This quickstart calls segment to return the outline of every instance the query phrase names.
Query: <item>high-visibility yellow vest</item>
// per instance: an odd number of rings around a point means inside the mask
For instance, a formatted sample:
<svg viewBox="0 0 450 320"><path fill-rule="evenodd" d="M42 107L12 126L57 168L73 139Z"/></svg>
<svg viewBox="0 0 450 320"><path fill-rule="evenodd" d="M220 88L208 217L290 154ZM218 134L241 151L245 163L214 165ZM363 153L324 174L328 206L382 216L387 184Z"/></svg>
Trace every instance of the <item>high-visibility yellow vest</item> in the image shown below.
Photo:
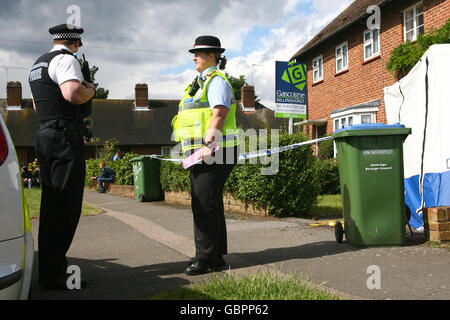
<svg viewBox="0 0 450 320"><path fill-rule="evenodd" d="M182 153L192 149L197 149L202 147L202 140L205 136L212 114L207 95L209 85L214 76L220 76L230 85L231 91L231 100L230 109L225 120L222 132L222 137L218 137L217 142L220 148L227 147L232 147L238 145L236 119L236 102L234 96L234 92L230 82L221 72L216 69L207 74L201 90L200 88L194 96L189 95L191 85L187 86L184 92L184 95L179 105L179 110L177 115L173 118L172 123L174 141L182 143Z"/></svg>

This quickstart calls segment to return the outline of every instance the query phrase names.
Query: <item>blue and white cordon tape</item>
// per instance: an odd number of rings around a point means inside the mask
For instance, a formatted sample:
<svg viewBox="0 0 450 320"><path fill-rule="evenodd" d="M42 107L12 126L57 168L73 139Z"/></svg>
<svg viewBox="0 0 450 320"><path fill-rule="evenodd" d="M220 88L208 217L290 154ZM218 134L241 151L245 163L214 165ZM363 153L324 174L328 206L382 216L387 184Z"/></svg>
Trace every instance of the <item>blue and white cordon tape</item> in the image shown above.
<svg viewBox="0 0 450 320"><path fill-rule="evenodd" d="M326 137L320 138L294 144L275 148L250 152L242 154L239 156L239 160L251 159L252 158L271 155L274 154L293 149L306 145L315 143L331 139L333 138L332 136L328 136Z"/></svg>
<svg viewBox="0 0 450 320"><path fill-rule="evenodd" d="M238 159L243 160L264 156L268 156L274 154L280 153L285 151L297 148L306 145L320 142L332 139L332 136L324 137L306 141L285 146L269 149L255 151L241 154ZM158 155L151 155L152 158L157 159L163 161L169 161L177 163L182 163L184 159L171 159L163 158Z"/></svg>

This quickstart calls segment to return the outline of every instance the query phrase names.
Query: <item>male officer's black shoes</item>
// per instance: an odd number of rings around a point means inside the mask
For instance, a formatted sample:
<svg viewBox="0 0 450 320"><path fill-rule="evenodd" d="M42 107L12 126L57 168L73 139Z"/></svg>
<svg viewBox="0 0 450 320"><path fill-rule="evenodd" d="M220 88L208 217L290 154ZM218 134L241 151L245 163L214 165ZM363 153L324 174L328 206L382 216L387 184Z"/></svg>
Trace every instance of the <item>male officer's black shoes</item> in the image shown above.
<svg viewBox="0 0 450 320"><path fill-rule="evenodd" d="M59 277L49 280L47 280L39 281L42 290L47 291L55 291L70 290L74 290L77 288L71 289L69 288L67 282L67 277ZM80 289L82 289L86 288L87 284L86 280L81 279L80 282Z"/></svg>

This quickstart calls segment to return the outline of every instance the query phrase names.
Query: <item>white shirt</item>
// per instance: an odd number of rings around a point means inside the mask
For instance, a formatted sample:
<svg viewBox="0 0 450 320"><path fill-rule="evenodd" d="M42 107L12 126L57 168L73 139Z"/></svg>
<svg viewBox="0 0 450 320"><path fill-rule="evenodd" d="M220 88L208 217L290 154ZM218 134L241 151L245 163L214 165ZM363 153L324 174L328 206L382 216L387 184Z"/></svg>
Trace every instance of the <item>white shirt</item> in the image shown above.
<svg viewBox="0 0 450 320"><path fill-rule="evenodd" d="M77 59L72 55L66 54L58 55L52 59L48 67L48 73L51 79L56 83L60 85L69 80L77 80L82 82L84 78L83 77L80 64ZM72 51L69 48L63 45L58 44L54 46L50 52L64 49L70 52Z"/></svg>
<svg viewBox="0 0 450 320"><path fill-rule="evenodd" d="M226 106L224 107L230 108L231 100L231 87L226 80L219 76L215 76L210 82L207 95L211 110L216 106L221 105ZM212 67L202 72L201 76L203 77L217 68L218 67Z"/></svg>

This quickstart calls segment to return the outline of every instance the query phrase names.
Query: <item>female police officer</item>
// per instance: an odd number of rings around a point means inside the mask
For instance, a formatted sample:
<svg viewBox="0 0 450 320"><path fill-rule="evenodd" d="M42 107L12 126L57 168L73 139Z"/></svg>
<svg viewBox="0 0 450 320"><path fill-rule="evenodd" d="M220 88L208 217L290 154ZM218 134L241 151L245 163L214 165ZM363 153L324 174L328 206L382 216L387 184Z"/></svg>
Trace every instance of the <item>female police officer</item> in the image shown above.
<svg viewBox="0 0 450 320"><path fill-rule="evenodd" d="M190 167L190 173L195 245L196 249L195 258L191 260L185 271L187 275L193 275L206 273L226 265L222 255L227 254L227 240L223 201L223 191L225 183L236 162L238 151L237 131L235 114L236 106L233 90L229 80L216 68L224 69L226 62L225 58L220 55L226 50L221 47L220 40L213 36L200 36L195 41L194 47L189 51L194 54L195 69L200 73L191 85L187 86L179 106L179 112L172 122L175 140L181 142L183 154L187 155L201 149L203 163ZM214 153L216 143L220 148Z"/></svg>

